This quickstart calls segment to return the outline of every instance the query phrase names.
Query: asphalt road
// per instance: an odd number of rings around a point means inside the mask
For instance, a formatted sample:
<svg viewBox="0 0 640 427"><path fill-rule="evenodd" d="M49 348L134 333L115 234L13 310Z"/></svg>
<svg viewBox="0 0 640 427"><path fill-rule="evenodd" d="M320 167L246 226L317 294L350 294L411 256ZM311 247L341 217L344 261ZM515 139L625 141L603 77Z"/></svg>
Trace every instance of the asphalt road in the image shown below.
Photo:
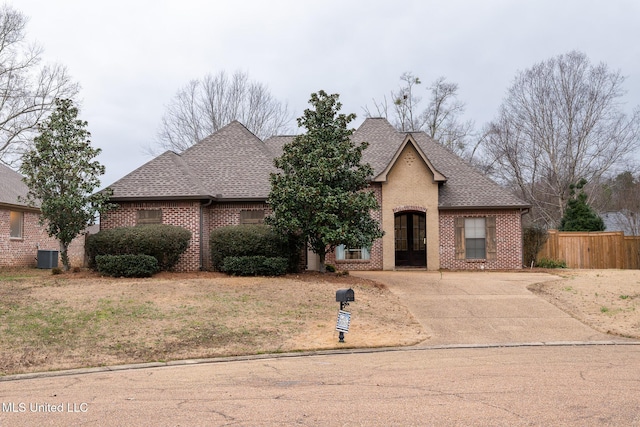
<svg viewBox="0 0 640 427"><path fill-rule="evenodd" d="M0 426L272 426L281 425L304 426L466 426L470 425L503 426L560 425L591 426L640 426L640 345L551 346L439 349L430 348L392 351L277 358L117 371L0 382Z"/></svg>

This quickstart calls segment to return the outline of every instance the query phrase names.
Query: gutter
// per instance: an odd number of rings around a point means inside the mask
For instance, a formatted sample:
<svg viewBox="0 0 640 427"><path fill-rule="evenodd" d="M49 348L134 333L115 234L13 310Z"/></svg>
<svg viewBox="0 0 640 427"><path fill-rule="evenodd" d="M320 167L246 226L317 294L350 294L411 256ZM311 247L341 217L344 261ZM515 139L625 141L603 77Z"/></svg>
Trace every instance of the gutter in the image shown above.
<svg viewBox="0 0 640 427"><path fill-rule="evenodd" d="M438 210L520 210L522 215L528 213L531 206L529 205L498 205L494 206L438 206Z"/></svg>
<svg viewBox="0 0 640 427"><path fill-rule="evenodd" d="M0 202L0 208L15 211L20 211L37 213L41 213L41 209L40 208L36 206L32 206L16 204L4 203Z"/></svg>

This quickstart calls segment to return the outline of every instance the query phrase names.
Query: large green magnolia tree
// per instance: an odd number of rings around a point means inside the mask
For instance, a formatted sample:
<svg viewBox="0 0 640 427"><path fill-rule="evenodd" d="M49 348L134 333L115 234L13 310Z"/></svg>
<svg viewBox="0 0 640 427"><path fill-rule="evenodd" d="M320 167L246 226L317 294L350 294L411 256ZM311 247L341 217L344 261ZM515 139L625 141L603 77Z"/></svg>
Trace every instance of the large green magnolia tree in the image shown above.
<svg viewBox="0 0 640 427"><path fill-rule="evenodd" d="M105 211L112 206L106 202L111 195L111 190L93 193L100 186L99 176L104 174L106 168L94 159L101 151L99 148L91 148L90 133L86 130L87 122L78 119L78 110L69 99L56 99L55 109L46 121L38 125L39 135L34 138L33 148L24 154L20 170L29 189L26 201L33 206L39 205L42 214L40 219L47 227L48 234L59 241L62 261L65 270L69 270L70 266L68 254L69 245L76 236L95 220L97 214Z"/></svg>
<svg viewBox="0 0 640 427"><path fill-rule="evenodd" d="M306 128L306 133L296 136L293 141L284 146L283 155L275 160L275 164L282 172L270 175L272 188L268 201L274 213L267 221L282 233L300 236L320 258L320 271L324 271L326 254L334 250L337 245L344 244L350 247L370 246L374 240L383 236L378 223L371 216L371 212L379 207L373 192L367 190L369 178L373 172L369 164L361 164L362 152L369 145L365 142L357 145L350 139L354 129L348 129L348 124L355 118L354 114L337 114L341 107L338 94L329 95L322 90L311 95L310 103L313 108L305 110L303 116L297 119L299 126Z"/></svg>

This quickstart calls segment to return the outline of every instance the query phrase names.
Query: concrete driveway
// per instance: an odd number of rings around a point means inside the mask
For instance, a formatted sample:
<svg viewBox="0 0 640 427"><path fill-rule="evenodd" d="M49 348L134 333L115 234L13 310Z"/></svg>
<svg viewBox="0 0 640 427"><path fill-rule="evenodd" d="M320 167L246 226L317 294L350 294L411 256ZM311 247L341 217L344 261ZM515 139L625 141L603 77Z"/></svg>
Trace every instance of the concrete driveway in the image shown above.
<svg viewBox="0 0 640 427"><path fill-rule="evenodd" d="M527 289L528 285L547 281L558 280L557 276L541 273L523 272L455 272L399 271L363 271L350 274L386 284L393 293L397 295L432 337L422 345L527 343L625 341L596 331L573 318L553 305L536 296Z"/></svg>

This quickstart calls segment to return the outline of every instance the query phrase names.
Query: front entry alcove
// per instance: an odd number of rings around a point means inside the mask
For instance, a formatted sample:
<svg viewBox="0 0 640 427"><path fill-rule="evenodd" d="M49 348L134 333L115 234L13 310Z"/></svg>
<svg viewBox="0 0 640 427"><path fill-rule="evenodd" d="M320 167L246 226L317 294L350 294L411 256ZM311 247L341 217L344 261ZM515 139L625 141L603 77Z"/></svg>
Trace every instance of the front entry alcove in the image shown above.
<svg viewBox="0 0 640 427"><path fill-rule="evenodd" d="M426 267L426 217L425 213L419 212L403 212L395 214L395 267Z"/></svg>

